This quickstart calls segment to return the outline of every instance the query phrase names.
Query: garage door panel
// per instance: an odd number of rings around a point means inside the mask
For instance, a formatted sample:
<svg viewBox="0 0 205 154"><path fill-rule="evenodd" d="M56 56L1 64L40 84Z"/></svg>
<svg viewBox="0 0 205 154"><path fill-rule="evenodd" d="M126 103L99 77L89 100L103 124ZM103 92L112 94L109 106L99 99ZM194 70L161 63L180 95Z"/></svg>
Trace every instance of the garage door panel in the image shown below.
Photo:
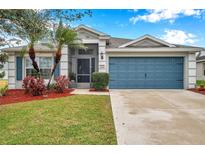
<svg viewBox="0 0 205 154"><path fill-rule="evenodd" d="M175 88L179 89L183 88L183 57L148 57L150 58L144 57L125 57L127 58L121 57L114 57L109 59L109 64L110 82L109 87L112 88L118 88L116 89L123 88L158 88L156 89L163 88Z"/></svg>

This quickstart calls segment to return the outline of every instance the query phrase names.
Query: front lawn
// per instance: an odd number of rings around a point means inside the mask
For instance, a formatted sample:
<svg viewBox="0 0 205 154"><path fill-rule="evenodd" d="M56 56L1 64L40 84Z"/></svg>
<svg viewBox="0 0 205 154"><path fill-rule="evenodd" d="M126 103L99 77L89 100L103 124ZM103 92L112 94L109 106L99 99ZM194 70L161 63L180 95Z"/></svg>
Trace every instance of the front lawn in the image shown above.
<svg viewBox="0 0 205 154"><path fill-rule="evenodd" d="M116 139L109 96L80 95L75 95L68 97L60 98L48 100L34 101L30 103L22 103L7 105L0 106L0 144L116 144Z"/></svg>

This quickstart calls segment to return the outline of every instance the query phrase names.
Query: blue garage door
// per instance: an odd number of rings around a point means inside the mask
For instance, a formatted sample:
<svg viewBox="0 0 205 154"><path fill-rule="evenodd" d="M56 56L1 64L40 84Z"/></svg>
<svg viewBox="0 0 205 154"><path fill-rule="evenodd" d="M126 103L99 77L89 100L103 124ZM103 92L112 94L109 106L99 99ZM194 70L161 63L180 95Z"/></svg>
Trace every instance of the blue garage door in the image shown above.
<svg viewBox="0 0 205 154"><path fill-rule="evenodd" d="M184 60L183 57L110 57L109 60L109 71L110 77L109 88L114 89L138 89L136 88L143 89L149 89L153 88L154 89L183 89L183 64Z"/></svg>

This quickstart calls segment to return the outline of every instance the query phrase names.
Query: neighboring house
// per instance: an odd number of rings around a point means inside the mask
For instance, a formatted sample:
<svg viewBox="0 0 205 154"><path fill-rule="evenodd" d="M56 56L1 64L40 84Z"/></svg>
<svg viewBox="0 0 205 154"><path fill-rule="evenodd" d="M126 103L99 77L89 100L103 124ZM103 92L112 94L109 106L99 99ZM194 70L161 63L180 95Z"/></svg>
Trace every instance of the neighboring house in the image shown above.
<svg viewBox="0 0 205 154"><path fill-rule="evenodd" d="M186 89L195 87L196 79L196 58L195 53L205 49L199 47L171 44L149 35L145 35L134 40L129 39L115 38L86 26L80 24L76 29L78 36L87 47L88 47L86 51L79 49L71 49L66 46L62 49L62 59L58 68L55 73L55 76L61 75L65 75L67 76L72 72L76 74L76 82L78 88L86 88L90 87L91 77L91 72L108 72L110 76L109 87L113 89L126 88L142 88L165 89ZM15 48L3 49L9 54L8 75L9 88L21 88L22 84L22 79L27 75L31 75L33 71L30 59L27 54L23 59L18 55L22 47ZM37 61L40 67L42 75L45 79L48 79L53 62L54 51L44 46L38 44L34 46L37 53Z"/></svg>
<svg viewBox="0 0 205 154"><path fill-rule="evenodd" d="M197 80L205 80L205 51L201 51L197 56L196 58L197 62Z"/></svg>

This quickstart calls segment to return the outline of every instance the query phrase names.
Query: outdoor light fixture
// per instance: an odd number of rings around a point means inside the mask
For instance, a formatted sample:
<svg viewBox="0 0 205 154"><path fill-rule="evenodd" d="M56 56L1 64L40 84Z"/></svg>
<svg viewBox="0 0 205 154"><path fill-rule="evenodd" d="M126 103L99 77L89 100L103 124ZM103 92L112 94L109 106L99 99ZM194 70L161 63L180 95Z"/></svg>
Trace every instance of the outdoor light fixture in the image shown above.
<svg viewBox="0 0 205 154"><path fill-rule="evenodd" d="M104 53L102 52L100 53L101 59L102 61L104 58L103 54L104 56Z"/></svg>

